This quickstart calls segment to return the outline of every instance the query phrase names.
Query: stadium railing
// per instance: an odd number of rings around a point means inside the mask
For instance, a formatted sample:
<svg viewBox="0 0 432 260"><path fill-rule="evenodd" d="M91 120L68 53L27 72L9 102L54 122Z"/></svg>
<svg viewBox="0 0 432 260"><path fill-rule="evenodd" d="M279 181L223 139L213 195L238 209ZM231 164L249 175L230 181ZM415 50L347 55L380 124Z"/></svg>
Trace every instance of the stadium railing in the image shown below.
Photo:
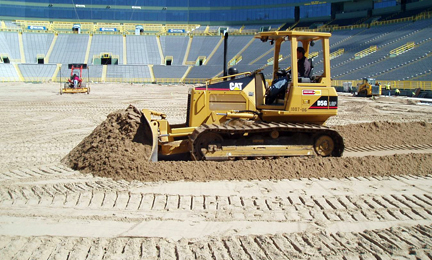
<svg viewBox="0 0 432 260"><path fill-rule="evenodd" d="M403 53L409 50L414 48L415 47L415 43L413 42L409 42L405 44L390 51L390 57L394 57Z"/></svg>
<svg viewBox="0 0 432 260"><path fill-rule="evenodd" d="M74 33L71 28L78 23L82 34L121 34L130 35L135 34L136 26L141 26L144 34L177 34L182 33L186 34L193 33L194 30L201 26L198 24L151 24L129 23L111 23L89 22L76 22L54 21L21 20L15 20L15 24L19 27L15 28L1 28L2 31L32 32L49 33Z"/></svg>
<svg viewBox="0 0 432 260"><path fill-rule="evenodd" d="M108 77L104 79L101 77L92 77L88 78L85 78L85 80L94 83L142 83L165 84L173 84L177 83L190 84L203 84L210 79L200 78L186 78L182 80L178 78L156 78L153 80L150 78L110 78ZM427 90L432 91L432 81L404 81L380 80L376 80L380 82L383 89L385 84L390 84L392 89L406 89L411 90L420 88L422 90ZM24 77L24 82L56 82L60 83L65 82L65 77L56 77L53 81L51 77ZM347 82L351 82L352 86L357 86L358 83L362 83L362 80L332 80L332 86L336 88L341 87ZM14 77L0 77L0 82L16 82L18 78Z"/></svg>
<svg viewBox="0 0 432 260"><path fill-rule="evenodd" d="M341 48L336 51L331 53L330 54L330 60L331 60L340 56L345 53L343 52L345 51L344 48Z"/></svg>
<svg viewBox="0 0 432 260"><path fill-rule="evenodd" d="M359 59L369 55L377 51L377 46L370 46L370 47L366 49L359 52L355 53L355 59Z"/></svg>
<svg viewBox="0 0 432 260"><path fill-rule="evenodd" d="M142 34L148 35L161 34L182 34L180 33L199 35L217 35L220 33L216 30L209 30L209 26L203 25L206 26L206 30L201 30L193 31L203 26L196 24L162 24L118 23L81 22L51 21L25 20L18 20L14 21L20 28L0 28L1 31L35 32L62 33L72 33L72 27L76 24L80 24L81 28L81 33L90 34L135 34L135 30L136 26L142 26L143 32ZM328 23L316 29L310 29L306 27L296 27L294 26L288 27L294 30L321 31L328 31L367 28L374 26L379 26L389 24L406 22L432 18L432 11L426 11L417 15L409 17L382 21L374 21L370 23L341 26L328 24ZM258 32L258 29L254 30L249 30L243 29L244 25L230 32L231 34L238 35L249 35ZM113 30L101 30L101 28L111 29ZM44 28L38 31L37 27Z"/></svg>
<svg viewBox="0 0 432 260"><path fill-rule="evenodd" d="M208 79L200 78L189 79L189 78L182 80L178 78L156 78L154 81L150 78L110 78L108 77L104 79L101 77L91 77L84 80L94 83L126 83L130 84L135 83L144 83L167 84L173 84L177 83L192 84L201 84L205 83ZM67 77L62 77L61 79L58 77L53 80L51 77L24 77L24 81L29 83L33 82L55 82L60 83L65 82ZM0 77L0 82L15 82L17 81L16 77Z"/></svg>
<svg viewBox="0 0 432 260"><path fill-rule="evenodd" d="M432 90L432 81L401 81L383 80L379 79L376 81L381 82L381 86L383 89L385 84L390 84L391 88L394 89L398 88L399 89L415 89L419 88L423 90ZM358 83L362 83L364 81L360 80L333 80L332 82L332 86L335 87L339 87L343 86L343 83L347 82L351 82L353 86L357 86Z"/></svg>

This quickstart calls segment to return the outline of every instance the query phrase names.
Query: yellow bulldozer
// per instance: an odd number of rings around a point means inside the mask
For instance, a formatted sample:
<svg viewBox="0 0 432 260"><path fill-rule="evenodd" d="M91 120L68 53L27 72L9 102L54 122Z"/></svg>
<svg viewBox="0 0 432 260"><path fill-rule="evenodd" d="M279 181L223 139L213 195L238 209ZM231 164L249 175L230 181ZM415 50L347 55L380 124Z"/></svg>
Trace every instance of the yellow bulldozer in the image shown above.
<svg viewBox="0 0 432 260"><path fill-rule="evenodd" d="M205 85L191 88L188 94L187 118L185 124L173 125L168 122L166 113L143 109L142 123L147 129L152 142L151 161L169 159L181 155L193 160L237 160L275 158L293 156L342 156L344 148L343 139L338 132L323 125L328 118L337 114L338 98L336 91L331 85L329 43L330 33L287 31L268 31L257 33L255 37L274 46L274 57L279 57L280 48L287 46L291 52L291 80L283 98L270 105L264 103L267 86L265 76L260 70L229 75L225 72L225 76L208 80ZM310 45L321 41L323 59L324 73L310 78L300 78L298 74L296 49L301 43L308 57ZM273 64L273 79L275 79L279 68L279 60L275 58ZM284 41L291 43L283 45Z"/></svg>
<svg viewBox="0 0 432 260"><path fill-rule="evenodd" d="M381 87L379 83L373 78L363 78L363 82L358 84L357 88L357 92L356 96L365 97L380 96L382 93Z"/></svg>

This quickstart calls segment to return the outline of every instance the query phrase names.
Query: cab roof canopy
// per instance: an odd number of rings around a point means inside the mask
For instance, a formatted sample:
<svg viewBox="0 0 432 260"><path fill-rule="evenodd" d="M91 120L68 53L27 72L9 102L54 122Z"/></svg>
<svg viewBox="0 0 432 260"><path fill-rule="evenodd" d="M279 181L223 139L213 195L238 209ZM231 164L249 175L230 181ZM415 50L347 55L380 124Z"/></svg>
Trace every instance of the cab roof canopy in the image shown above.
<svg viewBox="0 0 432 260"><path fill-rule="evenodd" d="M279 55L282 43L286 41L291 41L290 51L291 49L291 79L294 84L298 84L297 54L296 50L300 41L305 51L305 58L309 57L309 47L314 45L314 41L321 41L322 45L324 72L320 77L320 81L324 87L330 80L330 55L329 38L331 37L331 33L321 32L290 31L267 31L258 33L253 37L259 39L263 42L269 41L271 45L274 45L273 71L272 80L277 79L277 72L279 69L279 59Z"/></svg>
<svg viewBox="0 0 432 260"><path fill-rule="evenodd" d="M78 68L82 67L82 69L87 69L87 64L83 64L85 63L81 64L68 64L68 68L71 69L73 68L71 67Z"/></svg>
<svg viewBox="0 0 432 260"><path fill-rule="evenodd" d="M275 40L288 37L288 41L292 37L296 37L298 41L317 41L323 38L329 38L331 37L331 33L319 32L314 32L294 31L269 31L265 32L261 32L255 35L255 38L258 38L265 42L266 41L270 40Z"/></svg>

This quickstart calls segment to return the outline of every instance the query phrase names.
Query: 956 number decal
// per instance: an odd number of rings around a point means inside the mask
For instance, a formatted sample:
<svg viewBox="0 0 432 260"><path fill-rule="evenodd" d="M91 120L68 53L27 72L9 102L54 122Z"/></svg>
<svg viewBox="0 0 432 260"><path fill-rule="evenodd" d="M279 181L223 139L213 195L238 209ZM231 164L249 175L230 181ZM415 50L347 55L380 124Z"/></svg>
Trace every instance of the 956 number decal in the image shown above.
<svg viewBox="0 0 432 260"><path fill-rule="evenodd" d="M328 101L326 100L317 100L317 106L322 107L327 107L328 105Z"/></svg>
<svg viewBox="0 0 432 260"><path fill-rule="evenodd" d="M322 96L308 109L337 109L337 96Z"/></svg>

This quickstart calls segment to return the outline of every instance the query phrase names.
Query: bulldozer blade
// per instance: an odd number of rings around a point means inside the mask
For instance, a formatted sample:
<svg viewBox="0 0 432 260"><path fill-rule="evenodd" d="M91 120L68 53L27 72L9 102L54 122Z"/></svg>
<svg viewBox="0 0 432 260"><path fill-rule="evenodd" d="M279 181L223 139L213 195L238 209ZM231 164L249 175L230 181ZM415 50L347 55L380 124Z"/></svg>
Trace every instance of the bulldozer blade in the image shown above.
<svg viewBox="0 0 432 260"><path fill-rule="evenodd" d="M149 161L157 162L158 160L158 129L157 122L152 122L144 113L141 119L141 125L143 128L144 133L146 141L147 140L151 140L151 153L149 159Z"/></svg>

